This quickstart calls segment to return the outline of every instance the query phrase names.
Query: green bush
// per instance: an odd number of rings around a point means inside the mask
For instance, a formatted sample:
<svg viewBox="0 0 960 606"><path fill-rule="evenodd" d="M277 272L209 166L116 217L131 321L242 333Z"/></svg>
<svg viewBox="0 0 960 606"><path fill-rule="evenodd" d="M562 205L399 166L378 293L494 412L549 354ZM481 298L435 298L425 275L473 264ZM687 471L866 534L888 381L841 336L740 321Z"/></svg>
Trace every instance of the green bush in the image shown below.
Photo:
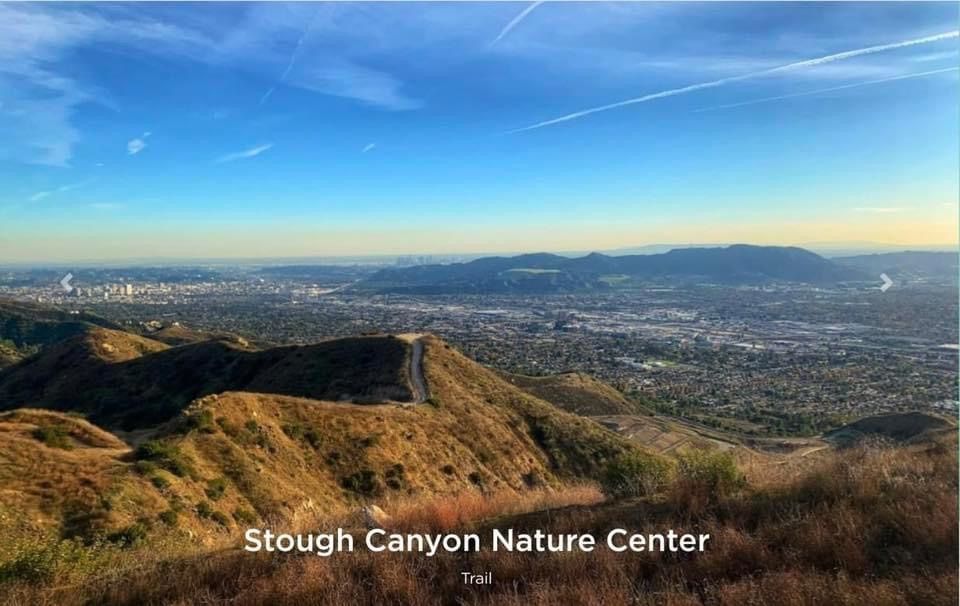
<svg viewBox="0 0 960 606"><path fill-rule="evenodd" d="M230 527L230 521L227 515L220 511L213 511L210 516L213 521L226 528Z"/></svg>
<svg viewBox="0 0 960 606"><path fill-rule="evenodd" d="M309 444L312 448L317 449L321 446L322 442L321 435L314 429L312 428L305 431L304 437Z"/></svg>
<svg viewBox="0 0 960 606"><path fill-rule="evenodd" d="M107 538L111 543L116 543L124 547L130 547L141 543L146 539L149 529L148 524L143 521L139 521L129 526L109 534Z"/></svg>
<svg viewBox="0 0 960 606"><path fill-rule="evenodd" d="M227 487L227 478L221 477L209 481L205 492L208 498L215 501L223 497Z"/></svg>
<svg viewBox="0 0 960 606"><path fill-rule="evenodd" d="M364 496L379 496L382 492L382 486L375 472L368 469L364 469L342 479L341 486L346 489Z"/></svg>
<svg viewBox="0 0 960 606"><path fill-rule="evenodd" d="M157 471L158 467L155 463L145 460L138 460L134 465L134 470L141 475L148 476Z"/></svg>
<svg viewBox="0 0 960 606"><path fill-rule="evenodd" d="M293 423L291 424L286 424L281 427L282 431L289 437L292 439L298 439L304 436L304 425L297 423Z"/></svg>
<svg viewBox="0 0 960 606"><path fill-rule="evenodd" d="M211 517L214 511L210 505L208 501L202 501L197 504L196 508L197 514L200 518L206 519Z"/></svg>
<svg viewBox="0 0 960 606"><path fill-rule="evenodd" d="M692 487L697 487L706 492L710 499L714 500L731 493L743 487L745 483L745 479L739 470L731 454L724 452L710 452L703 450L697 450L680 455L678 462L678 471L680 479Z"/></svg>
<svg viewBox="0 0 960 606"><path fill-rule="evenodd" d="M62 425L50 425L37 428L33 433L34 438L51 447L69 450L74 448L69 438L69 433L67 428Z"/></svg>
<svg viewBox="0 0 960 606"><path fill-rule="evenodd" d="M641 452L635 451L627 453L608 463L603 471L601 482L604 492L613 497L634 497L654 494L663 488L670 479L672 472L672 466L669 461L659 456Z"/></svg>
<svg viewBox="0 0 960 606"><path fill-rule="evenodd" d="M171 527L176 527L178 523L179 513L173 509L169 509L171 510L166 510L157 515L161 522Z"/></svg>
<svg viewBox="0 0 960 606"><path fill-rule="evenodd" d="M41 583L48 582L55 578L58 572L66 568L85 568L90 563L92 551L84 546L80 540L63 540L44 543L34 542L16 547L12 558L0 564L0 583L22 581L32 583Z"/></svg>
<svg viewBox="0 0 960 606"><path fill-rule="evenodd" d="M156 472L155 474L150 476L150 480L153 485L159 490L163 490L169 487L170 481L165 477Z"/></svg>
<svg viewBox="0 0 960 606"><path fill-rule="evenodd" d="M234 510L233 515L234 519L239 523L245 525L253 525L257 520L257 515L253 511L243 508L238 507L238 508Z"/></svg>
<svg viewBox="0 0 960 606"><path fill-rule="evenodd" d="M191 416L187 419L187 425L189 430L196 430L205 433L215 433L214 415L212 411L208 409L204 409L198 413Z"/></svg>
<svg viewBox="0 0 960 606"><path fill-rule="evenodd" d="M183 477L191 477L195 475L192 463L187 455L181 452L178 446L170 442L165 442L157 440L151 440L143 444L136 450L135 455L138 460L144 460L152 462L178 476Z"/></svg>

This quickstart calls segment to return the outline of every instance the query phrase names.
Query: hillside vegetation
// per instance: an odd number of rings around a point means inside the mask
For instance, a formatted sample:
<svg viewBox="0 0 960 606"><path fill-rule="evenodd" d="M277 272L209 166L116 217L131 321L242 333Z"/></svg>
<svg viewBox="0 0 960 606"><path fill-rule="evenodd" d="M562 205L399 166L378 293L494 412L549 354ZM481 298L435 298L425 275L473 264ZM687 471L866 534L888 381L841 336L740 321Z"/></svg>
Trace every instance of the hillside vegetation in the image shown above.
<svg viewBox="0 0 960 606"><path fill-rule="evenodd" d="M238 340L216 340L171 347L151 339L116 330L93 328L55 345L13 367L0 371L0 410L31 406L84 413L101 426L140 429L170 420L196 398L227 391L245 391L299 396L316 399L362 402L403 401L411 398L407 375L408 344L390 337L364 337L334 340L306 346L289 346L257 351Z"/></svg>
<svg viewBox="0 0 960 606"><path fill-rule="evenodd" d="M234 605L369 604L396 603L426 605L459 603L521 605L573 604L738 606L744 604L903 606L944 606L957 603L957 445L955 436L940 436L937 440L901 447L865 444L824 458L811 466L742 484L720 481L712 460L699 457L680 467L674 479L654 496L524 513L510 506L513 501L446 499L437 503L416 502L417 510L440 520L462 520L458 526L436 524L431 527L486 532L489 528L603 534L616 527L641 532L697 532L711 535L708 550L696 555L612 553L602 546L592 553L441 553L429 559L417 554L371 554L361 550L325 558L225 551L190 557L133 559L134 553L113 560L115 573L77 582L67 589L22 583L8 586L9 604L229 604ZM460 571L491 571L495 583L486 587L462 584ZM505 506L506 515L497 515L497 505ZM477 519L469 514L479 511L487 516Z"/></svg>
<svg viewBox="0 0 960 606"><path fill-rule="evenodd" d="M636 448L592 421L559 410L520 390L431 336L424 338L423 370L432 397L419 406L397 402L364 405L283 395L298 390L338 394L359 385L387 386L398 394L406 383L406 341L382 336L336 340L309 347L252 352L221 342L172 348L132 335L99 329L85 334L82 342L68 341L8 371L5 378L61 369L44 394L57 407L91 408L84 397L68 398L83 385L97 390L99 376L120 377L110 393L100 386L99 396L127 393L134 404L144 397L185 398L189 382L166 372L169 367L212 381L212 369L223 368L225 377L243 376L260 391L224 391L196 397L159 425L112 434L68 413L21 408L0 415L0 512L0 533L9 544L3 553L31 557L68 540L120 549L146 541L167 540L196 547L218 545L251 524L269 521L295 524L352 510L360 504L447 494L519 494L533 490L553 490L568 482L600 477L607 463ZM241 374L236 368L261 368L243 358L268 358L269 375ZM125 419L109 409L93 408L94 414L108 419ZM170 363L173 355L186 356L191 365ZM121 390L138 386L143 380L143 396Z"/></svg>
<svg viewBox="0 0 960 606"><path fill-rule="evenodd" d="M7 300L0 300L0 368L13 364L49 345L69 337L83 333L95 326L110 328L120 328L116 324L92 314L80 313L74 314L39 305Z"/></svg>

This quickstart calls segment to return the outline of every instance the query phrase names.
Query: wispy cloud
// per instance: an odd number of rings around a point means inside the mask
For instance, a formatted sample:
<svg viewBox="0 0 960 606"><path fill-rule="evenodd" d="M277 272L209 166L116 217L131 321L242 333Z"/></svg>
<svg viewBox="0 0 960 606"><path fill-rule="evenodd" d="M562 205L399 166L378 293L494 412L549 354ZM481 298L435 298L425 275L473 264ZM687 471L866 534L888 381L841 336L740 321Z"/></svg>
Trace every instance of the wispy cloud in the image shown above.
<svg viewBox="0 0 960 606"><path fill-rule="evenodd" d="M526 7L508 23L490 43L489 46L493 47L505 37L518 25L534 10L543 3L543 0L533 2Z"/></svg>
<svg viewBox="0 0 960 606"><path fill-rule="evenodd" d="M751 73L723 78L715 80L662 91L618 102L583 110L523 127L506 131L507 135L541 128L585 117L594 114L632 105L717 87L750 79L786 73L801 69L813 67L862 56L924 44L932 43L960 37L960 31L956 30L939 34L895 43L862 48L791 63Z"/></svg>
<svg viewBox="0 0 960 606"><path fill-rule="evenodd" d="M81 133L73 123L76 113L90 103L113 109L109 95L99 87L81 81L64 62L77 48L94 44L133 47L149 52L162 53L173 48L195 48L197 41L187 32L175 26L148 19L130 18L131 12L118 12L110 19L99 9L87 6L55 7L39 4L1 3L0 8L0 89L3 93L3 106L0 110L0 158L51 166L68 167L73 157L73 148L81 139Z"/></svg>
<svg viewBox="0 0 960 606"><path fill-rule="evenodd" d="M369 143L363 147L361 151L361 153L366 153L371 151L376 148L376 143Z"/></svg>
<svg viewBox="0 0 960 606"><path fill-rule="evenodd" d="M277 82L267 90L260 100L260 106L267 102L278 86L284 83L292 70L301 51L303 44L310 32L319 12L319 8L307 23L302 33L298 39L290 55L289 59L285 68Z"/></svg>
<svg viewBox="0 0 960 606"><path fill-rule="evenodd" d="M238 152L230 153L220 157L216 161L216 163L225 163L257 156L267 151L273 147L273 143L268 143Z"/></svg>
<svg viewBox="0 0 960 606"><path fill-rule="evenodd" d="M52 190L40 191L30 196L29 200L32 202L36 202L42 200L55 194L64 193L83 187L94 181L94 179L86 179L86 180L75 183L63 185Z"/></svg>
<svg viewBox="0 0 960 606"><path fill-rule="evenodd" d="M904 207L857 207L853 209L858 212L879 214L896 213L907 211L910 208Z"/></svg>
<svg viewBox="0 0 960 606"><path fill-rule="evenodd" d="M820 89L763 98L728 104L721 105L695 110L695 113L734 108L800 97L826 93L909 79L930 76L943 73L960 71L959 67L952 67L879 79Z"/></svg>
<svg viewBox="0 0 960 606"><path fill-rule="evenodd" d="M153 133L146 131L142 135L127 142L127 149L128 155L135 155L139 153L147 147L146 139Z"/></svg>

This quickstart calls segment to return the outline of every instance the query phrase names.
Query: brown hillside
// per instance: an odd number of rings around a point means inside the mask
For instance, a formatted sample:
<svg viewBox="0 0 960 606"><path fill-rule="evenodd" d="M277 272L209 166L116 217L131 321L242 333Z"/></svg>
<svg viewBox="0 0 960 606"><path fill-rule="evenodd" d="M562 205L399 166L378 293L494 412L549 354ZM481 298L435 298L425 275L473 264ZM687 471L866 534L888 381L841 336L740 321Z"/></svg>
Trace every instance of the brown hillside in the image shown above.
<svg viewBox="0 0 960 606"><path fill-rule="evenodd" d="M197 397L228 391L248 391L298 396L316 399L366 402L410 400L408 364L409 344L391 337L366 337L334 340L307 346L288 346L259 351L250 349L241 341L208 341L171 348L158 342L124 332L96 329L53 346L12 367L0 371L0 410L28 406L83 412L100 425L130 429L149 427L169 420Z"/></svg>
<svg viewBox="0 0 960 606"><path fill-rule="evenodd" d="M611 430L651 451L666 454L676 454L692 448L723 449L735 447L739 442L716 431L699 430L685 425L679 420L656 415L640 403L629 399L609 385L584 373L572 372L540 377L533 377L500 372L501 376L511 384L563 410L588 417Z"/></svg>
<svg viewBox="0 0 960 606"><path fill-rule="evenodd" d="M909 441L940 430L955 428L954 424L947 420L938 416L919 412L908 412L877 415L861 419L825 434L824 438L840 445L849 445L867 437L879 437L891 439L897 441Z"/></svg>
<svg viewBox="0 0 960 606"><path fill-rule="evenodd" d="M0 448L7 456L0 508L23 512L26 520L41 511L45 530L59 536L116 537L172 531L179 539L212 544L259 520L297 522L350 509L360 502L387 501L403 497L470 492L517 492L558 485L565 480L599 476L605 463L631 448L628 442L588 420L562 411L518 389L434 338L426 337L423 370L432 395L428 403L416 405L396 403L361 406L271 393L227 392L198 397L133 451L109 434L70 416L49 411L19 410L0 416ZM353 353L336 358L340 366L356 366L338 376L367 376L378 362L367 347L377 343L376 353L403 341L381 337L323 343L326 352ZM310 375L284 374L283 363L299 352L308 359L311 348L287 348L271 378L284 390L297 378L304 383ZM173 348L117 364L146 363L186 348ZM212 356L222 355L224 343L205 343ZM47 425L56 429L41 433L38 428Z"/></svg>
<svg viewBox="0 0 960 606"><path fill-rule="evenodd" d="M584 373L572 372L540 377L533 377L503 372L501 376L510 383L539 398L545 400L566 411L585 416L651 414L648 410L640 404L627 399L624 395L612 387Z"/></svg>

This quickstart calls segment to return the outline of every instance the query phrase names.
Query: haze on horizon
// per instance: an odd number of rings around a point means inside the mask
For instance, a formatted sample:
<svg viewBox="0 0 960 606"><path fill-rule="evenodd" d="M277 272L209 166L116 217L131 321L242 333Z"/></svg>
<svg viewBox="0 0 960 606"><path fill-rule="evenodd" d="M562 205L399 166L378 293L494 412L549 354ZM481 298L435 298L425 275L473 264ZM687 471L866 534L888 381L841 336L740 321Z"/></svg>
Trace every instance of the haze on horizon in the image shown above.
<svg viewBox="0 0 960 606"><path fill-rule="evenodd" d="M0 4L0 263L146 258L232 258L614 250L656 243L838 244L872 242L918 249L958 245L958 9L955 3L704 4L476 3L465 4L341 3L255 4Z"/></svg>

